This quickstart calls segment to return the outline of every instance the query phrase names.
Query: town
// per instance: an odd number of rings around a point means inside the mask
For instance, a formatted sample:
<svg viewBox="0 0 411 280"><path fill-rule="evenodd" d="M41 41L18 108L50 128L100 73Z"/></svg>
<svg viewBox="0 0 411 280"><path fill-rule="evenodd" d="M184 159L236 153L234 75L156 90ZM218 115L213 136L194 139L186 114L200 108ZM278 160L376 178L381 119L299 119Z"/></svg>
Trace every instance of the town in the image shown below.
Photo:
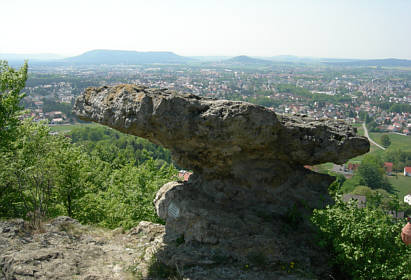
<svg viewBox="0 0 411 280"><path fill-rule="evenodd" d="M45 67L33 68L27 82L25 104L31 111L31 116L38 120L47 119L53 124L72 123L76 121L69 110L76 97L87 87L125 83L141 84L151 87L167 88L213 98L247 101L272 108L275 112L303 114L316 118L325 118L342 119L350 123L360 123L367 118L372 122L370 131L386 131L404 134L409 134L411 129L411 71L395 69L360 68L312 66L276 66L250 69L237 66L229 68L230 65L210 64L207 68L195 65L144 66L68 67Z"/></svg>
<svg viewBox="0 0 411 280"><path fill-rule="evenodd" d="M71 111L75 98L88 87L127 83L143 85L148 87L167 88L212 98L246 101L267 107L279 114L302 114L318 119L329 118L343 120L355 126L361 135L371 134L374 138L383 133L392 134L391 139L402 136L401 141L405 140L405 149L400 150L399 156L393 157L391 151L379 155L383 160L380 164L380 168L384 168L390 184L399 185L399 200L411 205L411 180L402 181L394 180L394 176L411 176L411 160L409 154L409 140L411 132L411 70L399 68L326 66L315 64L310 65L294 64L248 65L217 62L169 65L121 65L57 66L35 66L31 69L25 92L24 105L29 110L26 115L37 121L46 120L50 126L64 126L80 122ZM343 165L326 165L322 167L307 167L316 171L323 169L324 173L341 174L350 182L354 179L362 159L354 159ZM371 151L376 154L386 149L374 141ZM352 184L343 191L351 198L355 188ZM183 171L182 179L187 179L190 173ZM364 202L365 197L358 198Z"/></svg>

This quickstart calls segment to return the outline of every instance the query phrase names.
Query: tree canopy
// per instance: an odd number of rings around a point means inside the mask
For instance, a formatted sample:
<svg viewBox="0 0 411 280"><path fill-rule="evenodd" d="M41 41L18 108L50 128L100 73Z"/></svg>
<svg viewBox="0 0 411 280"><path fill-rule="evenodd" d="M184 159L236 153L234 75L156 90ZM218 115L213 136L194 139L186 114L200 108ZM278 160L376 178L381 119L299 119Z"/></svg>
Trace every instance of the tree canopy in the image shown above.
<svg viewBox="0 0 411 280"><path fill-rule="evenodd" d="M68 215L84 223L93 223L112 228L120 226L127 228L137 225L140 220L161 222L157 216L152 202L158 189L176 174L176 170L171 163L170 152L147 141L133 136L127 136L109 129L101 127L74 131L70 137L52 134L47 123L36 123L30 119L20 120L19 115L22 109L18 104L24 96L21 92L27 78L27 63L17 72L5 62L1 62L0 67L1 88L0 106L0 217L18 217L31 220L34 227L41 219L64 215Z"/></svg>
<svg viewBox="0 0 411 280"><path fill-rule="evenodd" d="M22 108L18 105L24 96L21 92L25 86L25 83L27 79L27 74L28 66L27 61L18 71L9 66L7 62L0 60L0 149L8 144L12 138L19 123L18 114Z"/></svg>

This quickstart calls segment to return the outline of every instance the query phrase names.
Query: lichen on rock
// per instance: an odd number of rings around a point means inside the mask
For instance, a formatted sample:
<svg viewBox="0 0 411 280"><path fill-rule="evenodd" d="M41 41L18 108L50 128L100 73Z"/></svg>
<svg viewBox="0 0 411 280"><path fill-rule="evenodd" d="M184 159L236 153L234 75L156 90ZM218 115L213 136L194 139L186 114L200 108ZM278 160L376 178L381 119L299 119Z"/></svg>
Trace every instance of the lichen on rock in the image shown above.
<svg viewBox="0 0 411 280"><path fill-rule="evenodd" d="M100 123L130 134L145 138L170 150L174 161L179 166L194 172L188 182L171 182L161 188L155 200L158 215L167 222L165 239L169 244L157 255L168 265L192 265L204 263L213 263L213 257L217 254L232 262L247 264L252 259L260 259L262 271L281 269L282 263L293 262L303 271L310 271L319 276L327 272L326 254L313 244L313 231L308 219L312 209L322 207L331 202L326 189L334 177L309 171L303 166L329 162L342 163L353 157L369 152L369 143L367 139L356 135L356 130L342 121L326 119L318 120L303 115L281 116L267 108L245 102L211 99L164 89L155 89L134 85L119 85L110 87L90 88L76 100L74 111L81 119ZM174 240L183 237L184 242L179 246L171 245Z"/></svg>

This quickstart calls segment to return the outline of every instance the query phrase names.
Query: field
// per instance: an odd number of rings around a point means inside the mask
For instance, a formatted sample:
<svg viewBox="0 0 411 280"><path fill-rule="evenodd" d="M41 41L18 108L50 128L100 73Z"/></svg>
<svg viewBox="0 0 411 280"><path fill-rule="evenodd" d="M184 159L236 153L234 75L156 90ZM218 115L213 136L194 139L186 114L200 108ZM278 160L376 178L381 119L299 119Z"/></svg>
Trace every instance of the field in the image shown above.
<svg viewBox="0 0 411 280"><path fill-rule="evenodd" d="M398 176L387 176L387 177L389 181L398 192L399 193L397 193L400 200L403 201L403 197L407 194L410 194L411 192L411 177L402 176L404 175L402 173L398 173Z"/></svg>
<svg viewBox="0 0 411 280"><path fill-rule="evenodd" d="M74 124L54 125L50 125L50 130L54 132L59 132L59 133L63 132L67 132L70 131L75 128L88 126L91 127L96 127L101 125L94 123L85 123L83 124Z"/></svg>
<svg viewBox="0 0 411 280"><path fill-rule="evenodd" d="M397 176L387 176L389 181L398 192L398 196L401 201L403 201L403 197L407 194L411 193L411 177L405 177L402 173L398 173ZM411 136L400 135L398 134L389 133L389 135L391 142L389 149L399 148L404 151L411 151ZM316 171L322 173L328 173L332 168L332 164L327 163L316 166ZM374 145L371 145L369 153L382 155L383 157L384 151ZM387 133L369 133L369 136L377 143L381 144L380 139L382 135ZM363 155L350 159L349 162L354 163L360 163L364 155ZM362 136L364 135L364 131L361 125L356 124L352 126L357 127L357 133Z"/></svg>
<svg viewBox="0 0 411 280"><path fill-rule="evenodd" d="M380 139L382 135L387 134L389 137L391 141L391 146L390 144L389 148L398 148L404 151L411 151L411 136L408 135L408 136L391 133L380 133L370 132L369 135L374 141L381 145L381 143Z"/></svg>
<svg viewBox="0 0 411 280"><path fill-rule="evenodd" d="M364 136L364 131L362 125L363 124L353 124L352 126L356 128L357 130L357 134L361 136Z"/></svg>

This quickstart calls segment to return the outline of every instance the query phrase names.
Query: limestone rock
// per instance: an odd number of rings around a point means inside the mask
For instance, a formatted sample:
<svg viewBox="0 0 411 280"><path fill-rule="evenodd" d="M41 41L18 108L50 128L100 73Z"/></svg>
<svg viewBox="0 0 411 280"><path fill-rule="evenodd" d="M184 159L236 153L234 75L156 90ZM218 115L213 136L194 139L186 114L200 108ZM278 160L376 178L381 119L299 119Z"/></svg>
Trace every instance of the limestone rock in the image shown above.
<svg viewBox="0 0 411 280"><path fill-rule="evenodd" d="M130 134L142 137L171 150L175 162L180 166L209 177L223 177L228 176L243 177L244 171L253 166L260 173L266 173L284 161L293 165L308 165L329 162L342 163L353 157L369 151L369 144L366 138L355 136L355 130L341 121L327 120L315 120L305 116L279 117L271 110L260 106L238 101L216 100L164 89L153 89L132 85L119 85L112 87L89 88L76 101L74 111L81 119L100 123Z"/></svg>
<svg viewBox="0 0 411 280"><path fill-rule="evenodd" d="M62 216L52 220L48 223L43 223L40 231L32 231L23 220L16 220L0 221L0 279L5 280L23 279L27 280L34 279L65 279L70 280L74 279L85 280L119 280L136 279L135 273L138 269L147 272L150 265L148 251L154 252L160 246L164 232L164 226L146 222L141 222L139 226L125 234L81 225L74 219ZM145 255L147 260L143 261Z"/></svg>
<svg viewBox="0 0 411 280"><path fill-rule="evenodd" d="M210 99L164 89L154 89L133 85L118 85L111 87L89 88L76 101L74 111L82 119L100 123L130 134L142 137L170 149L173 159L178 166L194 171L187 182L172 182L165 185L158 192L154 202L159 216L166 221L164 244L155 255L170 267L197 267L191 274L200 277L192 279L214 279L200 276L202 267L205 276L215 272L222 279L279 279L283 268L292 266L297 268L286 275L305 280L307 276L328 277L327 253L314 244L314 231L309 221L312 209L323 207L331 202L326 188L335 178L308 170L303 166L329 162L342 163L353 157L368 152L370 144L366 138L357 136L355 129L339 120L316 120L303 115L279 116L270 109L244 102ZM244 267L253 269L254 277L249 270L244 272ZM223 270L230 271L229 276L224 276Z"/></svg>

